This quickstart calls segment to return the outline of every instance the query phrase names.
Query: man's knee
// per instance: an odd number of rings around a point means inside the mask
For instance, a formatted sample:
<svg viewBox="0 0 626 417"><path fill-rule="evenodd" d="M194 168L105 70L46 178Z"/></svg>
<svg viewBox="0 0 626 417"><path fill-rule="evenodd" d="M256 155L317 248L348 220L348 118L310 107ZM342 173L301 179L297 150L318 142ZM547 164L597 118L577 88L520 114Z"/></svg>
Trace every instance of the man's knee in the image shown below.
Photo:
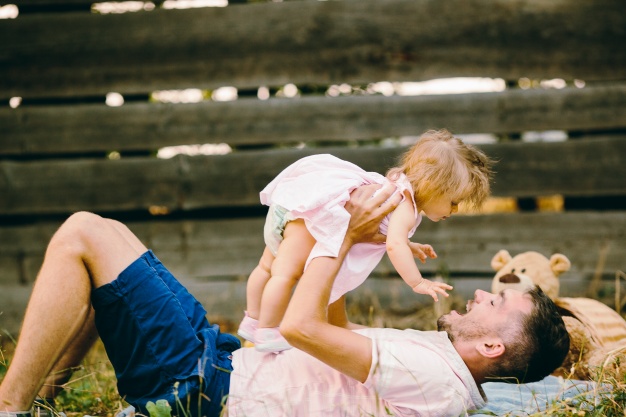
<svg viewBox="0 0 626 417"><path fill-rule="evenodd" d="M84 247L84 242L92 236L96 236L101 225L107 221L100 216L91 212L81 211L70 215L54 235L50 243L52 245L57 244L61 244L68 249L72 248L79 250Z"/></svg>
<svg viewBox="0 0 626 417"><path fill-rule="evenodd" d="M90 230L97 227L101 223L105 222L107 220L98 215L90 212L84 211L79 211L69 216L61 227L61 228L65 228L74 233L76 233Z"/></svg>

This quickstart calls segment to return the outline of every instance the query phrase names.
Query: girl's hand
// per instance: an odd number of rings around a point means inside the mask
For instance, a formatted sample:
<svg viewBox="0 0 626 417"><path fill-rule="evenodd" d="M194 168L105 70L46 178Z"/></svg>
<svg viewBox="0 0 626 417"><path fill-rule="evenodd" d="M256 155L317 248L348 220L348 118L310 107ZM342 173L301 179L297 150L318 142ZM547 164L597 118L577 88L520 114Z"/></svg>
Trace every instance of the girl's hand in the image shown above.
<svg viewBox="0 0 626 417"><path fill-rule="evenodd" d="M422 294L429 295L437 302L438 298L437 294L440 294L446 297L450 296L445 290L452 290L453 287L443 282L433 281L423 278L421 282L413 287L412 288L414 292Z"/></svg>
<svg viewBox="0 0 626 417"><path fill-rule="evenodd" d="M424 264L427 258L427 257L433 259L437 258L437 255L432 246L427 244L422 244L415 242L409 242L409 246L412 252L414 257L419 259Z"/></svg>

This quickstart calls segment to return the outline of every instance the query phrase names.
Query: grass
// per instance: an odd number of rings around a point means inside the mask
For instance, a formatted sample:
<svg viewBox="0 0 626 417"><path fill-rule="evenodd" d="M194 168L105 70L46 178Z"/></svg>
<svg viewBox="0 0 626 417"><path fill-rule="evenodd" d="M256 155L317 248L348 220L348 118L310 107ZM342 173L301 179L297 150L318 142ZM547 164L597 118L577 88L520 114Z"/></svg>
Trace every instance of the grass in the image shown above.
<svg viewBox="0 0 626 417"><path fill-rule="evenodd" d="M112 417L128 405L117 394L115 375L101 343L99 341L90 352L80 367L76 369L71 380L63 386L64 390L57 398L56 408L65 412L69 417L96 416ZM529 417L549 416L560 417L578 416L583 417L601 417L626 416L626 380L617 380L601 370L597 370L594 380L607 390L582 391L574 397L548 404L545 410L529 414L506 414L511 417L521 415ZM437 303L434 308L427 307L414 311L401 311L387 308L383 314L378 306L373 306L371 301L349 303L348 310L349 315L355 322L378 327L413 328L423 330L434 330L436 317L451 309L464 310L465 300L452 296ZM2 379L10 362L15 344L14 340L6 334L0 337L0 379ZM219 324L228 332L235 331L231 323L224 322Z"/></svg>
<svg viewBox="0 0 626 417"><path fill-rule="evenodd" d="M64 384L62 393L56 399L56 409L65 412L68 417L81 417L85 415L96 416L107 416L112 417L127 405L119 396L117 392L115 376L113 369L107 357L102 342L97 342L79 367L75 369L71 380ZM4 377L14 351L15 341L10 337L4 335L1 339L0 372L0 380Z"/></svg>

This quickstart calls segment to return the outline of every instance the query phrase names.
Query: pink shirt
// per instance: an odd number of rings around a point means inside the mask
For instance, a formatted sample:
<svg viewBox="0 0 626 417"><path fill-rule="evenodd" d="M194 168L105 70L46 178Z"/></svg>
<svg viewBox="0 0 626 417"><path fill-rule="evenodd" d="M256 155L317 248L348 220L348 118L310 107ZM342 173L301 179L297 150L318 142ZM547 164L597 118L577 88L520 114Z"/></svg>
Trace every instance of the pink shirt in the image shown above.
<svg viewBox="0 0 626 417"><path fill-rule="evenodd" d="M307 266L313 258L324 256L337 256L349 224L350 214L343 208L350 197L350 192L359 186L367 184L386 184L390 181L376 172L367 172L356 165L328 154L320 154L302 158L286 168L260 192L261 203L267 205L276 204L288 210L292 218L304 219L307 229L317 241L307 260ZM343 295L361 285L381 260L387 250L384 244L362 243L353 246L347 254L334 282L329 303L333 303ZM412 186L404 174L394 182L399 193L407 191L413 196ZM414 199L413 202L415 222L407 237L412 237L421 221ZM386 236L390 214L381 222L380 231Z"/></svg>
<svg viewBox="0 0 626 417"><path fill-rule="evenodd" d="M278 354L257 352L254 348L242 348L234 353L228 408L228 417L336 417L388 416L427 416L431 417L464 415L468 410L484 407L486 400L474 381L467 367L450 342L445 332L424 332L413 330L405 330L372 328L355 331L373 339L372 363L367 381L361 383L335 370L309 355L295 348Z"/></svg>

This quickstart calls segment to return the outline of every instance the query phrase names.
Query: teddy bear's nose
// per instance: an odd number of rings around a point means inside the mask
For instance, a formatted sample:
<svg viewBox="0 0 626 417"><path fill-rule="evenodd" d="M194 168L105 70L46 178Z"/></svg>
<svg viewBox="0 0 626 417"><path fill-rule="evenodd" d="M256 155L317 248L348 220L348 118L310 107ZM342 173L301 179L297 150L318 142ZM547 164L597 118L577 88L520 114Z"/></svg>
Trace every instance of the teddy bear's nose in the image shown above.
<svg viewBox="0 0 626 417"><path fill-rule="evenodd" d="M514 274L508 273L510 274L506 274L500 277L499 280L501 283L505 283L509 284L520 283L520 280L518 276Z"/></svg>

